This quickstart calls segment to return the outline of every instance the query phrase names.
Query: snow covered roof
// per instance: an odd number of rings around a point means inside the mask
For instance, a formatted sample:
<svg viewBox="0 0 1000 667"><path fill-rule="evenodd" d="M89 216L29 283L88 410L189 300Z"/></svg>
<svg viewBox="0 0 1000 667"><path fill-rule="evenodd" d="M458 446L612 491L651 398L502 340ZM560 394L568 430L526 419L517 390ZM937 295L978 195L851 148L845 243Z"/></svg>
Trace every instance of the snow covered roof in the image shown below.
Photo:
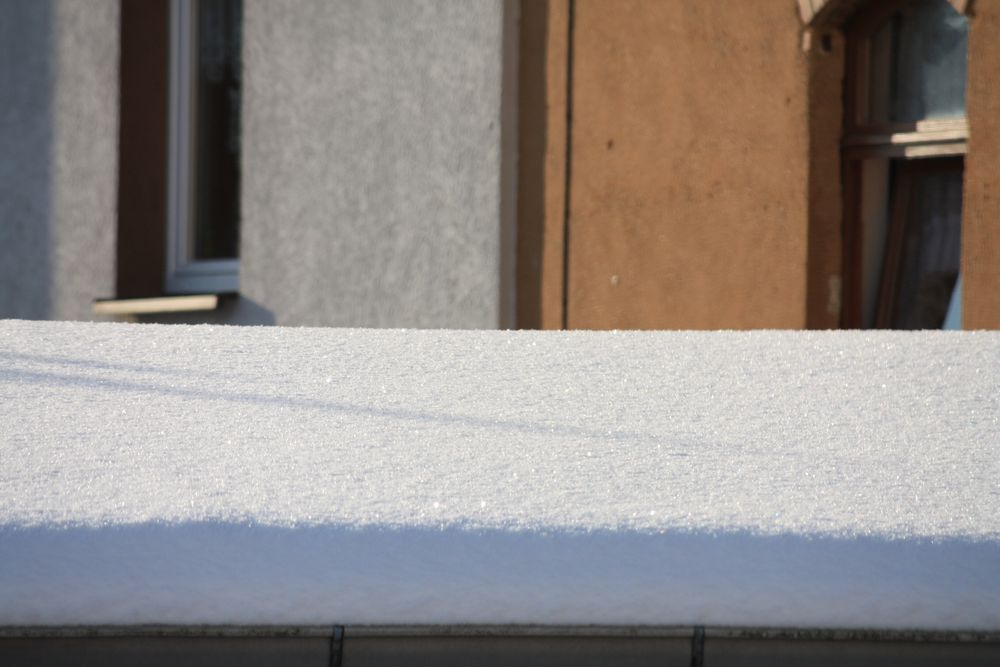
<svg viewBox="0 0 1000 667"><path fill-rule="evenodd" d="M680 624L804 627L1000 630L1000 335L994 333L728 332L537 332L349 330L24 322L5 321L0 330L0 625L100 623L413 623Z"/></svg>

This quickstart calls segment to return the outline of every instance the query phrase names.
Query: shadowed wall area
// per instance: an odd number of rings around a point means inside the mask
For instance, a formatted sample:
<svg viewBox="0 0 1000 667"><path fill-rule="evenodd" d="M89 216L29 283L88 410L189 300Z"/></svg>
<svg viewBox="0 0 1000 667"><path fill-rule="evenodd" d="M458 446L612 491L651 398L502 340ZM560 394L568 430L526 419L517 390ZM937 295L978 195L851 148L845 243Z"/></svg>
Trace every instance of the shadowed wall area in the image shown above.
<svg viewBox="0 0 1000 667"><path fill-rule="evenodd" d="M519 72L520 85L517 280L517 323L519 328L561 329L564 296L563 265L566 173L567 89L567 52L569 37L569 0L529 0L521 3Z"/></svg>
<svg viewBox="0 0 1000 667"><path fill-rule="evenodd" d="M0 5L0 87L5 98L0 120L0 144L5 152L0 162L0 317L67 319L91 319L90 302L96 295L111 293L114 282L114 260L117 124L118 3L111 0L83 3L61 0L16 0Z"/></svg>
<svg viewBox="0 0 1000 667"><path fill-rule="evenodd" d="M0 4L0 88L4 99L0 116L0 144L6 159L0 159L0 317L43 319L50 314L51 260L50 256L51 194L50 190L53 123L52 112L52 3L39 0L24 0ZM21 159L8 159L15 154Z"/></svg>

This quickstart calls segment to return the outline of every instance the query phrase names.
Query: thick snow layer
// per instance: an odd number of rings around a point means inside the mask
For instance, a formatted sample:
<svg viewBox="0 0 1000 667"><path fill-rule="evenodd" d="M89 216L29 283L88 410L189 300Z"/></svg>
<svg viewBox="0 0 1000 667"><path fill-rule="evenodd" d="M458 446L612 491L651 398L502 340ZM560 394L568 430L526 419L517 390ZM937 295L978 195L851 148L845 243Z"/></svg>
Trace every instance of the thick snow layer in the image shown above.
<svg viewBox="0 0 1000 667"><path fill-rule="evenodd" d="M671 624L1000 630L1000 335L992 333L728 332L463 332L158 326L0 321L0 624L139 623L432 623Z"/></svg>

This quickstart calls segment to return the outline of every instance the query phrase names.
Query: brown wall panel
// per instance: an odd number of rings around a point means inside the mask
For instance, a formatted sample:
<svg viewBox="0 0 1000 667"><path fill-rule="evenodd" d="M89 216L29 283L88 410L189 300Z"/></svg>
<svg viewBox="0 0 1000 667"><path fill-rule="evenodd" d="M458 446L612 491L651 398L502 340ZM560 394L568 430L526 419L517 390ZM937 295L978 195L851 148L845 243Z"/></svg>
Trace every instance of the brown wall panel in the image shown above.
<svg viewBox="0 0 1000 667"><path fill-rule="evenodd" d="M785 0L742 2L715 0L661 2L656 0L576 0L573 37L572 174L570 205L568 323L571 328L799 328L806 325L809 145L807 59L801 48L801 26L796 4Z"/></svg>
<svg viewBox="0 0 1000 667"><path fill-rule="evenodd" d="M963 273L963 327L977 329L1000 329L1000 85L997 78L1000 67L1000 1L986 0L972 4L972 19L970 23L967 97L967 115L970 127L969 150L966 160L965 189L964 193L962 269Z"/></svg>

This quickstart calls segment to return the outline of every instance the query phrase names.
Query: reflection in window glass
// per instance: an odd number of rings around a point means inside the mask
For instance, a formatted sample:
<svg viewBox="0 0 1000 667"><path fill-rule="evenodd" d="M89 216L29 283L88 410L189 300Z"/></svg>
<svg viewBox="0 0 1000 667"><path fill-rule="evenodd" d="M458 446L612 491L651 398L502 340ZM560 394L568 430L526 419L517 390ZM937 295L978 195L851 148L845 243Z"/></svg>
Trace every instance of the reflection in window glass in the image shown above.
<svg viewBox="0 0 1000 667"><path fill-rule="evenodd" d="M964 115L967 37L967 21L946 0L927 0L903 8L899 15L899 26L894 46L895 85L893 92L893 121L913 121L926 118L957 117Z"/></svg>
<svg viewBox="0 0 1000 667"><path fill-rule="evenodd" d="M875 33L870 42L870 56L872 65L869 75L869 102L868 117L871 122L882 123L887 122L890 117L890 111L892 83L892 51L894 31L893 30L894 22L890 20Z"/></svg>
<svg viewBox="0 0 1000 667"><path fill-rule="evenodd" d="M960 266L960 234L962 191L962 166L952 167L954 160L930 161L925 168L914 171L902 243L897 295L891 325L898 329L937 329L943 326L957 280Z"/></svg>
<svg viewBox="0 0 1000 667"><path fill-rule="evenodd" d="M968 21L945 0L920 0L903 6L874 34L871 43L871 64L869 121L874 122L913 122L926 119L957 118L964 116L967 38Z"/></svg>
<svg viewBox="0 0 1000 667"><path fill-rule="evenodd" d="M873 158L860 162L860 183L862 192L860 209L861 235L861 262L863 318L862 323L863 328L874 328L876 323L882 263L885 252L890 208L889 197L890 160L886 158Z"/></svg>
<svg viewBox="0 0 1000 667"><path fill-rule="evenodd" d="M241 68L241 0L201 0L197 4L196 88L194 92L196 120L194 124L196 157L193 168L196 172L194 216L193 257L198 260L234 258L238 256L240 205L240 90Z"/></svg>

